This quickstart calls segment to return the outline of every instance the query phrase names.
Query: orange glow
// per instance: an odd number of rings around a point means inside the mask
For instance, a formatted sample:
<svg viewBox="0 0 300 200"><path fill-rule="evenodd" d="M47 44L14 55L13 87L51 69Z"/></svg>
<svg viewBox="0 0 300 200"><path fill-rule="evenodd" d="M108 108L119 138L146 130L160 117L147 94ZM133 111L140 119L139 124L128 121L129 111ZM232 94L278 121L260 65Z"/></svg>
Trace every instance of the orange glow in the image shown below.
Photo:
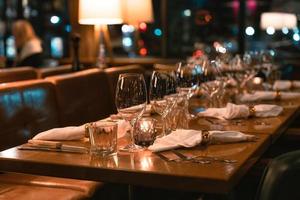
<svg viewBox="0 0 300 200"><path fill-rule="evenodd" d="M144 22L143 22L139 24L139 29L144 32L147 30L147 24Z"/></svg>
<svg viewBox="0 0 300 200"><path fill-rule="evenodd" d="M141 48L139 52L141 54L139 55L146 56L148 52L146 48Z"/></svg>
<svg viewBox="0 0 300 200"><path fill-rule="evenodd" d="M203 51L201 50L196 50L193 54L194 57L199 57L203 56Z"/></svg>

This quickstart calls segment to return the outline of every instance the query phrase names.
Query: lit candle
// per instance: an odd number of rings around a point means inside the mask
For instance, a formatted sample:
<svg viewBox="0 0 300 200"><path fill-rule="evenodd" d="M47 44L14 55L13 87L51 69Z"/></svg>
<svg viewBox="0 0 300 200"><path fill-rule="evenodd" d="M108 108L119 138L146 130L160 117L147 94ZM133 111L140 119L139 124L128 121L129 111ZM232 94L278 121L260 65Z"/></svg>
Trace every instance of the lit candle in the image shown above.
<svg viewBox="0 0 300 200"><path fill-rule="evenodd" d="M254 77L253 79L253 83L256 85L258 85L262 84L262 78L258 77Z"/></svg>
<svg viewBox="0 0 300 200"><path fill-rule="evenodd" d="M136 145L137 144L143 146L148 146L152 144L153 143L156 136L156 120L152 118L141 118L137 123L137 124L134 135Z"/></svg>

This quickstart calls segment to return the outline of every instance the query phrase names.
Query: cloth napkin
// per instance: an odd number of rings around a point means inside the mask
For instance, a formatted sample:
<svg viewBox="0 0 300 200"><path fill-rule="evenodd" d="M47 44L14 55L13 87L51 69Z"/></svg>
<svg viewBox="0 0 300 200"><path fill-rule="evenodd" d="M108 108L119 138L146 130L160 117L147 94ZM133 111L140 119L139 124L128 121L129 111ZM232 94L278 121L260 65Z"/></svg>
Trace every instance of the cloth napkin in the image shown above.
<svg viewBox="0 0 300 200"><path fill-rule="evenodd" d="M283 110L282 106L265 104L255 105L254 108L254 113L251 113L248 106L244 105L237 105L230 103L228 103L226 107L222 108L209 108L202 112L198 113L198 116L203 117L211 117L221 119L225 119L227 120L239 118L246 118L250 116L252 114L256 117L274 117L279 115Z"/></svg>
<svg viewBox="0 0 300 200"><path fill-rule="evenodd" d="M274 90L290 90L292 88L300 88L300 81L296 81L284 80L277 80L274 82L273 89Z"/></svg>
<svg viewBox="0 0 300 200"><path fill-rule="evenodd" d="M202 131L197 130L185 129L176 129L178 130L174 131L168 135L160 138L158 138L154 141L153 145L149 146L148 149L154 152L158 152L163 151L174 149L181 147L188 147L186 148L197 146L195 145L201 144L202 140ZM256 136L252 135L245 134L237 131L209 131L210 144L211 143L232 143L237 142L254 141L256 138Z"/></svg>
<svg viewBox="0 0 300 200"><path fill-rule="evenodd" d="M275 100L277 97L277 92L271 91L257 91L252 94L243 94L240 98L241 101L244 102L248 102L266 100ZM280 94L280 98L284 100L288 99L299 98L300 98L300 93L294 92L281 92Z"/></svg>
<svg viewBox="0 0 300 200"><path fill-rule="evenodd" d="M40 133L33 137L33 140L52 140L56 141L63 140L79 140L84 138L85 136L85 125L80 125L82 126L71 126L59 128L54 128ZM118 138L123 137L126 133L131 127L129 123L124 120L119 120L117 121L118 125L118 130L117 132ZM106 120L101 120L97 122L103 121L102 122Z"/></svg>

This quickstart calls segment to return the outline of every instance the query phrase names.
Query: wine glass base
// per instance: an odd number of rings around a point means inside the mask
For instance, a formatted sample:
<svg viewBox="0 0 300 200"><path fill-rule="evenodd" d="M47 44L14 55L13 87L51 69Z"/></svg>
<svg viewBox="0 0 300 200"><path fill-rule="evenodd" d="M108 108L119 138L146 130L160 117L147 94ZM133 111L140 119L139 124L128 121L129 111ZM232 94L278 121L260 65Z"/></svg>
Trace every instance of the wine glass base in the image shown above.
<svg viewBox="0 0 300 200"><path fill-rule="evenodd" d="M145 150L145 148L135 144L129 144L119 149L120 151L133 153L135 152L139 152Z"/></svg>

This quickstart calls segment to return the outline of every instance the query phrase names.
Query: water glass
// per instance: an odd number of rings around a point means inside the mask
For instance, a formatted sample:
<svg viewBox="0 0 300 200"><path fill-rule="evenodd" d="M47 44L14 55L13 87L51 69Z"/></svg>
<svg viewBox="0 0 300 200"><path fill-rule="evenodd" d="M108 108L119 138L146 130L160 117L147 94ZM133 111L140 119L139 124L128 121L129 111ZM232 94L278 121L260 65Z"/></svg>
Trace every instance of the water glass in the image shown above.
<svg viewBox="0 0 300 200"><path fill-rule="evenodd" d="M118 126L116 122L99 122L95 123L92 123L88 124L88 130L90 142L90 150L91 154L94 154L102 156L112 155L117 153L117 130Z"/></svg>

